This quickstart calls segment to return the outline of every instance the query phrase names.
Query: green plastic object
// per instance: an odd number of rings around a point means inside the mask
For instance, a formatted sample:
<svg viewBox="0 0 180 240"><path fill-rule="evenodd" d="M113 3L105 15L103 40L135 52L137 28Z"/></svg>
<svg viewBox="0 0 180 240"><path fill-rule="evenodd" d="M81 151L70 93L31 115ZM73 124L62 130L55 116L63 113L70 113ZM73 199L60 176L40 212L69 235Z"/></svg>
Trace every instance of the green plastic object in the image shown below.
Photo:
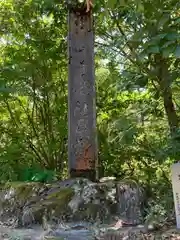
<svg viewBox="0 0 180 240"><path fill-rule="evenodd" d="M20 180L26 182L38 182L49 183L55 180L56 180L55 173L54 171L45 169L36 168L30 167L32 168L27 168L23 169L21 173L20 174Z"/></svg>

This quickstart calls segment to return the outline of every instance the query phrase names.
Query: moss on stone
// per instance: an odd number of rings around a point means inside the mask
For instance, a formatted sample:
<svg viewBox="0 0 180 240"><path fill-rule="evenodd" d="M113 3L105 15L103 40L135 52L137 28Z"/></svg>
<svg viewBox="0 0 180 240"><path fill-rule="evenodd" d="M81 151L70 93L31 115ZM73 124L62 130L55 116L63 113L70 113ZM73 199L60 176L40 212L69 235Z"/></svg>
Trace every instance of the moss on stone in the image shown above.
<svg viewBox="0 0 180 240"><path fill-rule="evenodd" d="M2 186L2 189L6 191L10 190L10 189L15 191L15 198L19 199L20 200L26 200L33 196L43 185L42 183L28 182L9 182L3 185L5 186Z"/></svg>
<svg viewBox="0 0 180 240"><path fill-rule="evenodd" d="M67 208L67 205L69 202L74 193L73 189L69 188L58 188L60 189L56 189L46 196L42 196L42 198L32 204L30 204L29 208L30 208L36 220L41 221L40 219L42 218L45 208L48 212L52 212L52 210L54 210L54 214L52 215L59 216L60 216L63 211Z"/></svg>
<svg viewBox="0 0 180 240"><path fill-rule="evenodd" d="M74 192L72 188L60 188L58 189L54 189L54 191L48 195L47 195L46 199L52 199L56 198L57 200L66 199L67 199L70 195L71 197Z"/></svg>
<svg viewBox="0 0 180 240"><path fill-rule="evenodd" d="M11 188L17 189L28 186L34 187L36 186L40 187L44 184L43 183L35 182L8 182L2 185L2 186L4 190L7 190Z"/></svg>

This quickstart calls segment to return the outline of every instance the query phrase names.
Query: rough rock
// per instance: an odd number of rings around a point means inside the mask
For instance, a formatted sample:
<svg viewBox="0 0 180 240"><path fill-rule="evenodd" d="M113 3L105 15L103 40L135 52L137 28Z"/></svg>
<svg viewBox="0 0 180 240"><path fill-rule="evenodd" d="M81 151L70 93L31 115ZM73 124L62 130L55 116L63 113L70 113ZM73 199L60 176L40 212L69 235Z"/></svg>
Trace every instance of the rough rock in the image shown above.
<svg viewBox="0 0 180 240"><path fill-rule="evenodd" d="M140 226L141 227L130 227L124 228L117 230L108 230L103 234L102 234L98 237L95 239L102 240L145 240L166 240L164 239L179 240L180 238L180 231L176 229L176 228L172 226L167 229L163 229L163 228L157 231L147 232L145 231L144 227Z"/></svg>
<svg viewBox="0 0 180 240"><path fill-rule="evenodd" d="M119 182L116 185L117 199L117 203L118 207L117 208L120 218L129 223L135 225L140 224L141 221L142 223L142 211L144 198L142 189L139 187L135 181L124 180Z"/></svg>
<svg viewBox="0 0 180 240"><path fill-rule="evenodd" d="M163 240L167 239L176 240L180 240L180 232L175 227L171 226L167 228L163 228L159 230L151 232L145 232L143 226L131 227L127 227L118 229L114 229L106 225L98 225L100 226L86 224L86 221L81 224L68 224L63 226L59 226L57 229L48 231L43 231L43 229L38 227L39 228L27 229L19 229L3 228L2 229L0 225L0 239L13 240L77 240L122 240Z"/></svg>
<svg viewBox="0 0 180 240"><path fill-rule="evenodd" d="M79 178L57 182L52 184L32 183L12 183L1 187L0 210L0 221L7 225L21 226L26 227L36 223L43 224L44 229L48 229L48 224L57 224L62 221L66 222L73 221L104 222L111 222L115 216L121 218L121 217L132 224L138 224L141 220L141 207L142 193L139 187L131 182L125 181L116 183L115 179L106 179L98 183L94 183L86 179Z"/></svg>

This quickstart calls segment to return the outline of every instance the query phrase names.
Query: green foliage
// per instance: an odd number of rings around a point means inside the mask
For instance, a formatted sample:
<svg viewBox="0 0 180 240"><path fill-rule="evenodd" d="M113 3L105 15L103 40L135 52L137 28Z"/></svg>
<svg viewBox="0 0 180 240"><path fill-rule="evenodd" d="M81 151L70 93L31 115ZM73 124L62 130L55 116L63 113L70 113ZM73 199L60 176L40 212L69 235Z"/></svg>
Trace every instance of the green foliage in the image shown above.
<svg viewBox="0 0 180 240"><path fill-rule="evenodd" d="M67 44L64 38L66 31L66 17L61 5L50 5L46 1L43 6L42 4L29 1L6 1L1 3L2 31L1 37L3 40L1 46L2 50L0 80L5 89L12 89L8 92L2 89L1 94L1 113L2 142L1 161L7 162L8 172L9 179L11 172L17 172L17 168L22 165L26 166L38 163L44 167L61 172L66 164L67 153L66 149L67 133L67 97L66 80L67 76L66 67L67 62L66 53L66 48ZM12 17L7 21L7 13ZM61 29L57 26L61 23Z"/></svg>
<svg viewBox="0 0 180 240"><path fill-rule="evenodd" d="M112 1L113 3L106 6L106 10L99 12L97 27L98 36L97 45L98 53L100 58L108 58L107 63L102 66L109 70L109 75L105 77L109 83L109 88L103 83L105 93L98 87L98 101L104 103L103 108L99 109L98 121L99 129L99 141L100 151L99 155L102 165L102 174L109 175L113 174L119 178L130 177L145 185L148 199L153 199L147 207L147 221L152 218L158 207L160 208L157 215L165 218L169 213L171 216L173 206L171 185L170 182L170 167L173 162L179 160L179 99L178 95L179 87L179 58L179 4L175 1L169 1L164 2L156 1L128 1L122 1L122 5L116 3L119 1ZM168 194L164 195L163 191ZM156 205L156 209L152 208Z"/></svg>

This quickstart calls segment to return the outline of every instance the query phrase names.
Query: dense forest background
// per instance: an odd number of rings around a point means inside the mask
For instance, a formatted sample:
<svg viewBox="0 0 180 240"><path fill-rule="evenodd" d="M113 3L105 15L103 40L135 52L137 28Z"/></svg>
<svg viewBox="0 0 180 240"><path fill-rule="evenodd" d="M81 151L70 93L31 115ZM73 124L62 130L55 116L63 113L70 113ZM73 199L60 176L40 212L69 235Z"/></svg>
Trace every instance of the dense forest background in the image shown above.
<svg viewBox="0 0 180 240"><path fill-rule="evenodd" d="M172 209L172 195L170 175L170 165L180 159L180 132L179 128L180 116L180 15L180 3L176 0L124 0L118 1L114 0L104 1L97 0L94 4L95 34L95 58L97 101L97 116L100 171L100 176L115 176L119 179L127 178L132 179L144 186L148 197L151 201L151 212L158 213L162 217L167 216L167 210ZM68 92L67 81L68 72L67 39L68 29L66 4L59 0L5 0L0 2L0 160L0 181L18 181L23 179L28 168L45 169L60 179L67 177L67 96Z"/></svg>

